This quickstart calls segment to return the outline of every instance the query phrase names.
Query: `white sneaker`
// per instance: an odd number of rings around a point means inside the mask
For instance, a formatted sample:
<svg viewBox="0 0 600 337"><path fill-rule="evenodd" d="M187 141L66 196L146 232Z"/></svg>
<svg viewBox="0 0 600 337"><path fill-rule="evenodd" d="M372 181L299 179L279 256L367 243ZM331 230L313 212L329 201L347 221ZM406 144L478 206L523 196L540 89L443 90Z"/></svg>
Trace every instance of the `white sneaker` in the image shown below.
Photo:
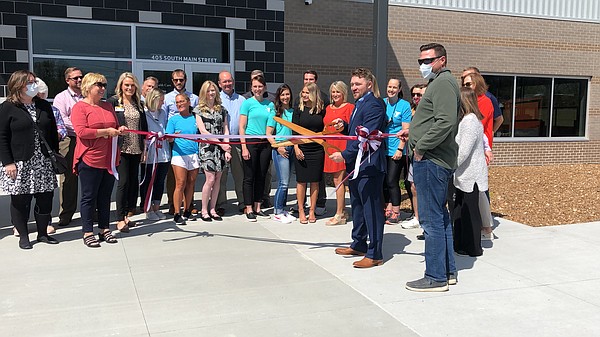
<svg viewBox="0 0 600 337"><path fill-rule="evenodd" d="M494 234L493 232L487 233L482 232L481 235L481 241L493 241L494 239Z"/></svg>
<svg viewBox="0 0 600 337"><path fill-rule="evenodd" d="M317 216L321 216L326 214L326 212L327 212L325 207L316 207L315 211L315 215Z"/></svg>
<svg viewBox="0 0 600 337"><path fill-rule="evenodd" d="M286 223L291 223L291 221L285 214L281 213L282 214L273 215L272 219L274 220L285 224Z"/></svg>
<svg viewBox="0 0 600 337"><path fill-rule="evenodd" d="M289 213L284 211L284 213L283 213L290 221L291 222L296 221L294 220L298 219Z"/></svg>
<svg viewBox="0 0 600 337"><path fill-rule="evenodd" d="M420 226L419 220L414 217L412 219L403 221L400 224L403 229L410 229L419 228Z"/></svg>
<svg viewBox="0 0 600 337"><path fill-rule="evenodd" d="M152 221L156 221L160 220L160 219L156 213L152 211L146 213L146 219Z"/></svg>
<svg viewBox="0 0 600 337"><path fill-rule="evenodd" d="M159 210L158 210L154 212L159 219L162 220L166 219L166 215L165 215Z"/></svg>

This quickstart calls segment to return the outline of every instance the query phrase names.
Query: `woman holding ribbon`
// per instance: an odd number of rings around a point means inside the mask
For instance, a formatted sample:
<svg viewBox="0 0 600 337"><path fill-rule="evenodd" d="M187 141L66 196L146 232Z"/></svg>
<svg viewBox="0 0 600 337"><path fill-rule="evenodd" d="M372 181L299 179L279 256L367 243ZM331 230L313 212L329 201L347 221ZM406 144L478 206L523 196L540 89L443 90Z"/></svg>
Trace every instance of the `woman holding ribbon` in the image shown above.
<svg viewBox="0 0 600 337"><path fill-rule="evenodd" d="M127 217L133 215L137 204L139 167L142 160L142 155L145 151L145 136L128 132L122 135L121 150L121 160L118 166L119 179L116 196L117 215L118 219L117 228L122 232L128 233L130 227L137 225ZM130 130L144 131L148 131L148 126L140 96L140 86L136 77L131 72L124 72L119 78L115 90L116 94L107 100L114 108L119 124L125 126Z"/></svg>
<svg viewBox="0 0 600 337"><path fill-rule="evenodd" d="M171 159L170 147L167 139L160 139L160 136L165 134L165 130L168 116L166 112L161 108L164 102L165 93L161 89L155 88L146 93L145 103L146 107L145 116L148 127L148 131L156 133L157 137L150 141L146 147L147 151L143 156L146 160L141 164L143 175L143 181L140 188L140 194L144 207L150 207L146 210L146 218L153 221L166 219L166 217L159 209L162 196L164 189L165 180Z"/></svg>
<svg viewBox="0 0 600 337"><path fill-rule="evenodd" d="M99 241L104 241L108 243L118 242L109 229L111 195L115 179L118 174L116 166L120 158L120 150L117 144L117 137L127 128L119 125L112 104L100 101L105 93L107 84L104 76L97 73L89 73L84 76L81 86L81 91L84 98L73 106L71 118L77 139L77 144L75 148L73 168L79 177L81 190L80 207L84 245L93 248L100 247ZM93 213L97 206L98 214L99 242L95 237L93 231Z"/></svg>
<svg viewBox="0 0 600 337"><path fill-rule="evenodd" d="M193 140L182 138L171 138L168 140L174 142L172 153L171 165L175 176L175 187L173 197L174 205L180 205L184 200L184 212L181 216L179 207L175 207L174 220L176 224L184 224L189 219L194 220L191 210L195 184L198 172L200 166L198 153L199 149L198 144ZM175 103L179 114L176 114L168 120L166 131L167 134L195 135L198 131L195 119L190 108L190 98L185 94L178 94L175 98Z"/></svg>
<svg viewBox="0 0 600 337"><path fill-rule="evenodd" d="M311 142L311 143L298 144L294 145L294 149L296 158L295 164L297 183L297 194L299 217L299 221L303 224L316 222L315 209L318 195L319 183L323 177L324 167L324 148L318 143ZM315 132L322 132L324 127L323 119L325 114L324 104L320 96L320 91L317 85L309 82L303 88L300 94L301 99L298 106L295 110L292 119L293 123ZM307 188L307 184L310 184L310 206L308 219L307 220L304 208Z"/></svg>
<svg viewBox="0 0 600 337"><path fill-rule="evenodd" d="M47 229L52 219L52 202L54 189L58 186L49 153L43 143L43 138L54 152L58 150L58 133L51 105L46 101L37 97L38 91L36 76L31 71L20 70L13 73L8 80L8 96L6 101L0 105L0 188L10 195L10 210L11 220L19 235L19 248L24 249L31 249L27 224L30 213L31 201L35 197L34 217L36 221L38 242L57 244L57 240L48 235Z"/></svg>
<svg viewBox="0 0 600 337"><path fill-rule="evenodd" d="M350 117L355 105L347 102L348 92L348 86L342 81L334 81L330 87L331 104L326 107L326 113L323 120L325 125L331 124L333 120L339 118L348 124L350 121ZM336 193L336 205L337 203L336 213L333 218L329 219L325 224L330 226L346 224L347 216L345 212L345 187L339 185L343 182L346 167L344 163L337 163L329 158L327 153L325 157L324 172L332 174L334 183L337 188ZM327 140L328 143L335 146L342 151L346 148L346 140Z"/></svg>
<svg viewBox="0 0 600 337"><path fill-rule="evenodd" d="M216 211L216 204L219 193L221 176L226 167L226 163L231 160L231 145L224 143L220 144L210 143L200 143L200 165L205 174L206 178L202 190L202 208L201 219L204 221L223 221ZM208 135L229 135L228 120L228 112L223 106L218 92L217 85L211 81L205 81L200 89L198 106L194 108L194 112L198 129L201 134ZM222 140L216 139L208 139L212 141L220 142Z"/></svg>
<svg viewBox="0 0 600 337"><path fill-rule="evenodd" d="M266 135L266 129L268 120L275 110L273 103L265 99L263 95L266 89L266 82L263 76L257 75L252 80L252 89L253 96L243 102L240 109L239 128L239 133L242 137L246 135L253 136L257 136L257 138L241 138L242 155L244 176L243 183L243 188L245 211L248 221L255 222L257 215L263 217L269 217L261 209L261 204L263 199L265 182L265 177L271 161L271 150L268 142L264 141L258 137Z"/></svg>
<svg viewBox="0 0 600 337"><path fill-rule="evenodd" d="M273 219L283 223L289 223L296 219L285 210L287 199L289 182L291 170L291 157L293 146L282 146L272 149L272 156L278 177L278 186L275 195L274 214ZM277 90L275 96L275 114L270 117L267 126L267 135L288 136L292 134L292 130L286 126L276 122L274 118L275 116L291 122L293 113L291 88L286 84L282 84ZM282 141L286 141L286 138L268 138L271 144Z"/></svg>

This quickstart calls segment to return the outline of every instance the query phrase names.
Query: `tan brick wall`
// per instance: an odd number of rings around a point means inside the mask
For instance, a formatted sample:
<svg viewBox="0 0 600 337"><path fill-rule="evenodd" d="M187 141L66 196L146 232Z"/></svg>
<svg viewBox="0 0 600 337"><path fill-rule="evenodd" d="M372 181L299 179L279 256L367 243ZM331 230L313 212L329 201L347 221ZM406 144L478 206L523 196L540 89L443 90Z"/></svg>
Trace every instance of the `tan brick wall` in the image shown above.
<svg viewBox="0 0 600 337"><path fill-rule="evenodd" d="M419 46L426 43L437 42L442 43L448 51L448 66L457 77L466 66L478 66L483 72L494 73L591 77L587 136L589 140L562 142L495 142L495 165L537 165L555 163L600 163L600 33L600 24L540 19L394 6L389 6L389 17L388 76L401 77L405 96L412 85L423 82L418 69ZM336 0L314 1L313 6L305 6L302 1L286 1L286 11L285 80L292 85L295 92L300 90L302 71L310 66L320 72L320 85L326 87L334 80L340 79L348 81L350 70L358 66L371 66L372 5Z"/></svg>

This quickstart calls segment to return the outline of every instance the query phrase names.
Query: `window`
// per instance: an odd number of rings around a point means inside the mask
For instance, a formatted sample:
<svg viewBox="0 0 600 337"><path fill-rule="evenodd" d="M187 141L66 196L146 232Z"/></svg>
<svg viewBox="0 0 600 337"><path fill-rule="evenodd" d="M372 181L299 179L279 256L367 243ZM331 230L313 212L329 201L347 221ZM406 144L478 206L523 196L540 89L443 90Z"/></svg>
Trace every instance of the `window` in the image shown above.
<svg viewBox="0 0 600 337"><path fill-rule="evenodd" d="M504 122L495 134L495 137L504 138L544 138L585 137L587 106L587 96L589 79L522 76L492 75L484 75L490 92L497 97L504 117Z"/></svg>
<svg viewBox="0 0 600 337"><path fill-rule="evenodd" d="M193 79L190 88L197 89L206 78L214 79L220 70L233 70L233 31L221 29L176 27L170 26L91 21L71 19L56 19L36 17L29 17L30 63L33 71L48 84L50 99L67 87L64 78L65 68L76 66L84 73L95 72L103 74L108 80L107 97L113 96L118 77L124 72L133 72L142 83L146 71L152 75L160 75L161 85L171 90L170 74L175 68L189 69L188 76Z"/></svg>

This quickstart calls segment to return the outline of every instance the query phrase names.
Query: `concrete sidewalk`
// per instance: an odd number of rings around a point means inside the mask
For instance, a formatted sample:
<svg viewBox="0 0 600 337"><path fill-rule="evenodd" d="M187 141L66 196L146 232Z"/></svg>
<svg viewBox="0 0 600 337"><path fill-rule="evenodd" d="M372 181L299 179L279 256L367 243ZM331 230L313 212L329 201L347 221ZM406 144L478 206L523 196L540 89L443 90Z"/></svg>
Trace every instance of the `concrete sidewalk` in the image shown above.
<svg viewBox="0 0 600 337"><path fill-rule="evenodd" d="M0 284L0 336L244 336L511 336L600 336L600 254L599 223L535 228L500 219L495 231L497 238L479 258L457 257L459 283L444 293L416 293L405 290L404 282L421 277L424 271L423 242L415 240L419 230L404 230L397 226L386 226L384 245L385 265L367 270L354 269L351 264L355 259L334 255L333 248L349 245L351 224L327 228L325 216L313 224L281 224L265 218L249 224L242 215L229 216L222 222L205 223L199 220L178 227L169 219L136 227L129 234L118 234L119 243L95 249L86 248L82 243L80 227L74 226L59 230L55 237L62 242L57 246L35 244L32 251L20 250L9 226L9 216L6 210L0 217ZM237 212L235 205L230 205L229 212Z"/></svg>

